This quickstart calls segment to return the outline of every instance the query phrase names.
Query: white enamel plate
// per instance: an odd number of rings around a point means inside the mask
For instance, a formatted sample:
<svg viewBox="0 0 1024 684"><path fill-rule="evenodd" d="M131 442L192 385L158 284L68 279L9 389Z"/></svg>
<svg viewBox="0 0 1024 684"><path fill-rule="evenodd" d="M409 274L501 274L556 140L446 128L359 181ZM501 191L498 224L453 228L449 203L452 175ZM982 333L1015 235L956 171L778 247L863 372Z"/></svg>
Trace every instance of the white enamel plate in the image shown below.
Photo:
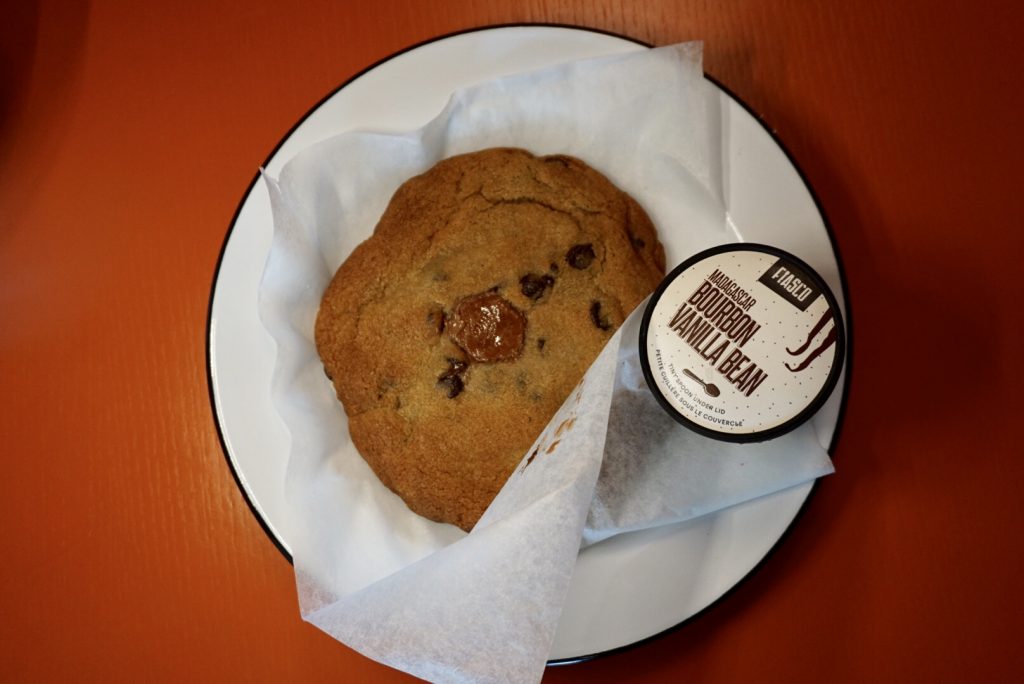
<svg viewBox="0 0 1024 684"><path fill-rule="evenodd" d="M791 524L813 486L809 483L685 523L616 537L581 551L551 655L552 662L571 662L631 645L678 625L714 603L756 567ZM273 232L270 205L265 186L254 182L245 195L225 242L212 293L208 336L210 386L215 414L230 466L254 511L280 549L288 555L287 514L283 486L289 442L285 427L271 406L269 390L274 359L274 344L257 319L257 289ZM296 152L329 136L355 129L404 131L418 128L439 113L453 90L501 75L536 69L563 61L647 49L630 40L591 31L556 27L523 26L478 30L436 40L398 54L355 77L320 103L291 131L264 165L274 177ZM801 257L824 277L846 311L840 268L826 224L801 176L771 134L731 96L722 91L726 194L729 211L744 240L771 244ZM846 377L813 420L821 445L830 446L838 424Z"/></svg>

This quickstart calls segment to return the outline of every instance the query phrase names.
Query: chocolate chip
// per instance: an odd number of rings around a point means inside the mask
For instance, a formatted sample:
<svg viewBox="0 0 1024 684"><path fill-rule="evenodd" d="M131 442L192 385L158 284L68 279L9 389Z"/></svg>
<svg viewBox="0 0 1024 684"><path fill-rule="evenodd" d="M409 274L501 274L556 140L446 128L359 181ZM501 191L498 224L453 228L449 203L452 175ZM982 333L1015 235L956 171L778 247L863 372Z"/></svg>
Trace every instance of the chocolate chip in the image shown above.
<svg viewBox="0 0 1024 684"><path fill-rule="evenodd" d="M550 263L549 267L552 272L556 272L556 274L559 270L559 267L557 263Z"/></svg>
<svg viewBox="0 0 1024 684"><path fill-rule="evenodd" d="M590 317L594 325L598 328L605 331L609 330L611 326L606 317L602 316L601 305L599 301L592 301L590 308Z"/></svg>
<svg viewBox="0 0 1024 684"><path fill-rule="evenodd" d="M454 373L447 373L439 378L437 384L445 391L446 395L449 399L453 399L463 391L464 387L463 381L459 375Z"/></svg>
<svg viewBox="0 0 1024 684"><path fill-rule="evenodd" d="M546 342L546 338L539 338L537 341L537 346L539 350L543 350L545 346Z"/></svg>
<svg viewBox="0 0 1024 684"><path fill-rule="evenodd" d="M448 370L438 378L438 385L444 389L448 398L454 398L464 390L464 382L462 377L469 365L467 361L463 359L452 357L447 357L446 360L449 366Z"/></svg>
<svg viewBox="0 0 1024 684"><path fill-rule="evenodd" d="M583 270L589 267L595 258L596 255L591 244L579 244L572 247L566 254L566 260L574 269Z"/></svg>
<svg viewBox="0 0 1024 684"><path fill-rule="evenodd" d="M464 360L451 357L447 357L447 361L449 365L449 374L460 374L464 372L468 366L468 363Z"/></svg>
<svg viewBox="0 0 1024 684"><path fill-rule="evenodd" d="M524 296L535 301L541 298L547 288L552 287L555 281L553 277L549 275L538 275L530 273L524 276L520 279L521 291Z"/></svg>
<svg viewBox="0 0 1024 684"><path fill-rule="evenodd" d="M439 335L443 333L445 326L445 315L443 309L439 307L433 307L428 313L426 319L429 326Z"/></svg>
<svg viewBox="0 0 1024 684"><path fill-rule="evenodd" d="M642 239L634 236L631 240L632 244L637 250L645 248L646 242Z"/></svg>

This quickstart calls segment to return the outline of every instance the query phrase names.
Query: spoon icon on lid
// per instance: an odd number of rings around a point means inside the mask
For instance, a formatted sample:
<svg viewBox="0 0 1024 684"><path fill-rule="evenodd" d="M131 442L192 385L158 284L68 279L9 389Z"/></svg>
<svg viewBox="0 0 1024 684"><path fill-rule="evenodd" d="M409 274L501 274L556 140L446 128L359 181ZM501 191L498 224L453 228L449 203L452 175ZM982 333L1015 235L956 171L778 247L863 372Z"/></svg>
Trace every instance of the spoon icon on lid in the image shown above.
<svg viewBox="0 0 1024 684"><path fill-rule="evenodd" d="M711 383L707 383L700 378L688 369L683 369L683 373L690 378L700 384L703 388L706 394L712 397L716 397L720 395L720 391L718 387Z"/></svg>

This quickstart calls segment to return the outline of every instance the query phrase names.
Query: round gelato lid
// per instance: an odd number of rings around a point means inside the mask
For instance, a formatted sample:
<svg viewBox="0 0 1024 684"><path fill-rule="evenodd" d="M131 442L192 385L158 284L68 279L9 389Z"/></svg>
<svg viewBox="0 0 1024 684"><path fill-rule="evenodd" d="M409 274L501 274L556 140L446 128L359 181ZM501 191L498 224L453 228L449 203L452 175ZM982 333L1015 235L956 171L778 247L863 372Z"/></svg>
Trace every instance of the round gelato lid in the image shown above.
<svg viewBox="0 0 1024 684"><path fill-rule="evenodd" d="M764 441L792 430L815 413L836 385L845 356L845 333L840 309L833 293L813 269L794 255L766 245L743 243L711 248L684 261L663 280L648 302L640 329L640 359L645 378L656 399L675 420L706 436L733 442Z"/></svg>

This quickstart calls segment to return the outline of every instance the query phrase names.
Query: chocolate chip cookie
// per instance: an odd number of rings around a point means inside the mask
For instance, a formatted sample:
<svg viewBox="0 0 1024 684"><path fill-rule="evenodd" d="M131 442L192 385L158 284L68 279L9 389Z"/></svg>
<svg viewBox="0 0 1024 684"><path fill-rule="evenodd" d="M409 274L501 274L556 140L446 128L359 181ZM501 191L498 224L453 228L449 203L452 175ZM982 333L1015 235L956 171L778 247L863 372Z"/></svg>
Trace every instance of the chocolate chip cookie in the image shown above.
<svg viewBox="0 0 1024 684"><path fill-rule="evenodd" d="M315 328L316 344L325 369L348 416L352 441L380 479L421 516L471 529L525 453L619 325L664 276L664 252L649 218L635 201L582 161L565 156L538 157L520 149L495 148L449 158L399 187L370 238L356 248L338 270L323 297Z"/></svg>

